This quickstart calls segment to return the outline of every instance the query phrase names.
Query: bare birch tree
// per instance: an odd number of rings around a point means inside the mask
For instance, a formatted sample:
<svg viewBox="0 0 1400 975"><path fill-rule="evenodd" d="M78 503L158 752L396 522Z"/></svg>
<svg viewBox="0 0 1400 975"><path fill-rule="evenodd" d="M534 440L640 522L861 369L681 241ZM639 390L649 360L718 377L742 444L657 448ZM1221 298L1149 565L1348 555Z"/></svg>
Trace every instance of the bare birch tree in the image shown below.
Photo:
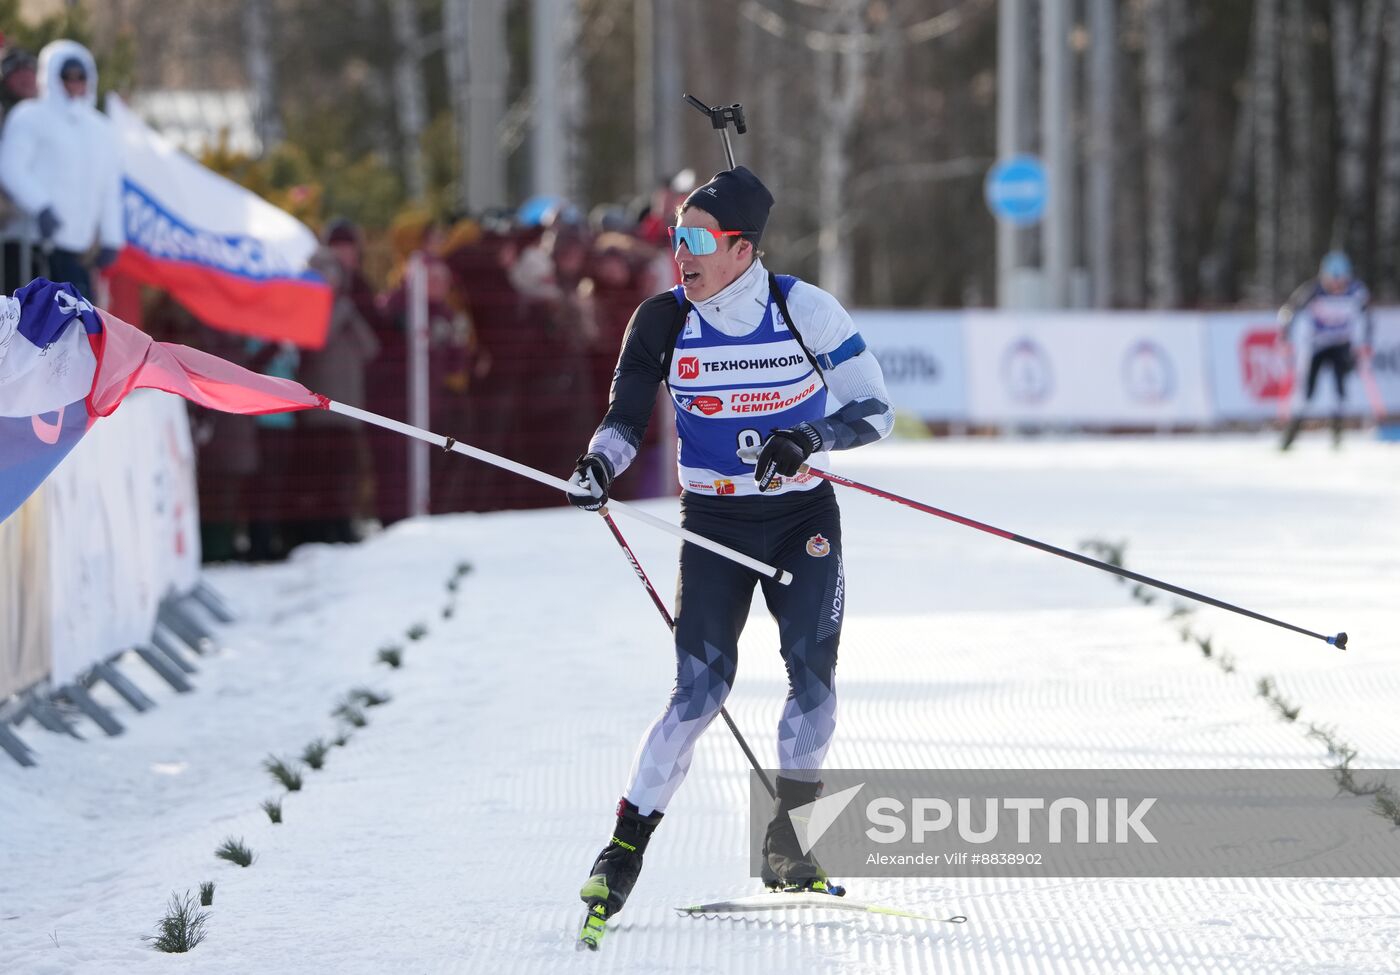
<svg viewBox="0 0 1400 975"><path fill-rule="evenodd" d="M1179 0L1146 0L1144 7L1144 34L1143 83L1147 200L1147 262L1148 304L1159 309L1175 307L1181 303L1182 291L1179 274L1180 232L1177 220L1182 198L1178 147L1182 113L1181 74L1177 43L1182 16Z"/></svg>
<svg viewBox="0 0 1400 975"><path fill-rule="evenodd" d="M1392 6L1386 9L1384 17L1385 63L1377 214L1378 228L1378 268L1372 272L1373 283L1382 300L1394 300L1398 295L1396 269L1400 256L1400 10Z"/></svg>
<svg viewBox="0 0 1400 975"><path fill-rule="evenodd" d="M426 197L426 176L421 137L426 124L426 99L421 61L421 39L414 0L391 0L391 14L397 54L394 73L395 113L401 141L403 175L409 198L421 202Z"/></svg>
<svg viewBox="0 0 1400 975"><path fill-rule="evenodd" d="M840 0L828 17L828 34L834 35L818 54L817 91L822 120L819 138L818 216L821 223L818 241L820 285L842 302L850 300L853 277L853 258L846 191L852 168L851 141L863 102L866 83L866 10L869 0Z"/></svg>
<svg viewBox="0 0 1400 975"><path fill-rule="evenodd" d="M1376 89L1376 64L1379 52L1382 3L1378 0L1333 0L1331 7L1333 67L1340 146L1338 152L1339 202L1332 244L1345 247L1356 259L1365 253L1367 194L1366 156L1370 148L1372 111Z"/></svg>
<svg viewBox="0 0 1400 975"><path fill-rule="evenodd" d="M264 151L282 140L283 131L278 98L279 93L272 41L270 0L248 0L242 7L244 38L244 60L250 86L252 90L255 132Z"/></svg>
<svg viewBox="0 0 1400 975"><path fill-rule="evenodd" d="M1251 96L1253 101L1255 202L1255 268L1253 300L1263 303L1274 301L1279 290L1280 266L1279 228L1281 195L1280 190L1280 144L1278 87L1280 51L1280 0L1255 0L1251 39Z"/></svg>
<svg viewBox="0 0 1400 975"><path fill-rule="evenodd" d="M1318 158L1316 150L1314 77L1309 38L1313 23L1309 0L1289 0L1284 12L1283 41L1283 86L1286 106L1288 158L1285 203L1280 214L1282 271L1288 281L1294 281L1306 274L1306 269L1315 261L1318 200Z"/></svg>
<svg viewBox="0 0 1400 975"><path fill-rule="evenodd" d="M1231 153L1226 183L1221 196L1209 251L1201 262L1200 273L1203 296L1208 302L1221 303L1229 299L1238 269L1238 246L1251 195L1251 178L1254 149L1253 98L1248 93L1240 100L1233 129Z"/></svg>
<svg viewBox="0 0 1400 975"><path fill-rule="evenodd" d="M456 155L455 183L458 206L469 210L473 204L468 191L468 177L471 146L470 129L471 113L469 60L468 55L469 33L468 29L470 0L443 0L443 49L447 75Z"/></svg>

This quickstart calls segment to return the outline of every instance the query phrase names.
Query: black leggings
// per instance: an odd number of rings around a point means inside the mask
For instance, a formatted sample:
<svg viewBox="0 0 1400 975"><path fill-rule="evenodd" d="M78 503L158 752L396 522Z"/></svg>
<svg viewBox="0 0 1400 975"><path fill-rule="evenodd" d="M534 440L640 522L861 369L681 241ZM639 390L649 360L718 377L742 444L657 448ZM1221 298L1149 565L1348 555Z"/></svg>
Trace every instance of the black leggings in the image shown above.
<svg viewBox="0 0 1400 975"><path fill-rule="evenodd" d="M831 484L825 483L811 491L774 496L711 497L686 494L683 501L683 524L689 530L792 573L793 581L787 587L689 542L682 546L676 608L675 649L678 673L670 701L641 742L626 797L645 814L665 808L687 773L696 741L720 711L737 671L738 643L757 583L779 627L780 649L790 686L778 730L778 765L789 778L816 780L836 726L834 675L845 602L839 511Z"/></svg>
<svg viewBox="0 0 1400 975"><path fill-rule="evenodd" d="M1309 363L1305 391L1305 401L1310 402L1314 394L1319 374L1325 365L1333 372L1338 400L1338 413L1346 399L1346 378L1352 368L1353 362L1350 344L1343 344L1327 347L1313 352Z"/></svg>

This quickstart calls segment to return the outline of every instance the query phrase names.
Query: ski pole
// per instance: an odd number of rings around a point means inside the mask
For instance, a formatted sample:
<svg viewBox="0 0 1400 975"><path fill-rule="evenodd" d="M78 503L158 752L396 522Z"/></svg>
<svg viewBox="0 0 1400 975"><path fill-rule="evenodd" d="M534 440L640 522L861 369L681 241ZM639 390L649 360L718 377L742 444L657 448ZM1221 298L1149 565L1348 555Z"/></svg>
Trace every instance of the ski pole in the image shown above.
<svg viewBox="0 0 1400 975"><path fill-rule="evenodd" d="M466 443L361 409L327 399L326 409L433 444L449 451L458 452L568 493L585 493L564 480ZM736 562L784 585L791 584L791 573L768 565L712 540L696 534L622 503L613 502L614 509L637 520Z"/></svg>
<svg viewBox="0 0 1400 975"><path fill-rule="evenodd" d="M1360 360L1358 369L1375 420L1378 424L1384 420L1386 413L1385 404L1374 374L1370 366L1369 357L1362 356Z"/></svg>
<svg viewBox="0 0 1400 975"><path fill-rule="evenodd" d="M608 506L604 505L599 512L631 565L635 573L645 588L669 629L674 630L674 620L609 513ZM719 712L727 724L751 765L762 781L770 796L776 799L776 792L774 787L727 710L722 705Z"/></svg>
<svg viewBox="0 0 1400 975"><path fill-rule="evenodd" d="M1341 649L1346 650L1348 636L1344 631L1330 637L1203 594L1134 572L1121 567L1023 536L828 472L802 465L801 472L841 485L857 489L929 514L1098 569L1267 623L1322 640Z"/></svg>

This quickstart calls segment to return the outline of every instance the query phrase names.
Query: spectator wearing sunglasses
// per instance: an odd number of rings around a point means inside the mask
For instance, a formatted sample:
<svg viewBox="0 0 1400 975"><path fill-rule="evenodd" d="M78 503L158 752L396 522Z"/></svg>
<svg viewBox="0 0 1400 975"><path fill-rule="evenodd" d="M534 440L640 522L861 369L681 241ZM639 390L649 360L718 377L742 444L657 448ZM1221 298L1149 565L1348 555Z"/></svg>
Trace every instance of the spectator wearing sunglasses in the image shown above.
<svg viewBox="0 0 1400 975"><path fill-rule="evenodd" d="M789 687L778 731L777 797L764 845L763 880L773 890L842 893L801 849L787 813L819 795L821 767L836 725L834 671L846 600L839 513L832 485L805 472L803 466L826 467L827 452L873 443L888 435L894 422L881 370L846 312L831 294L793 277L769 274L758 249L774 198L753 172L741 167L720 173L685 197L670 237L682 284L644 301L634 313L622 343L607 411L570 481L590 493L568 495L575 506L598 511L607 501L612 482L634 461L660 388L665 383L676 414L682 518L685 527L793 574L786 587L689 543L681 551L674 637L678 672L671 698L641 742L610 841L597 857L581 893L592 917L617 914L638 877L647 843L688 770L697 740L720 711L735 678L740 634L757 584L777 622Z"/></svg>
<svg viewBox="0 0 1400 975"><path fill-rule="evenodd" d="M115 135L107 118L96 109L97 70L91 52L72 40L57 40L43 47L38 58L38 97L17 104L7 117L0 138L0 183L18 206L34 221L37 237L48 254L48 278L70 283L92 299L89 266L105 267L113 261L124 241L120 197L120 162Z"/></svg>

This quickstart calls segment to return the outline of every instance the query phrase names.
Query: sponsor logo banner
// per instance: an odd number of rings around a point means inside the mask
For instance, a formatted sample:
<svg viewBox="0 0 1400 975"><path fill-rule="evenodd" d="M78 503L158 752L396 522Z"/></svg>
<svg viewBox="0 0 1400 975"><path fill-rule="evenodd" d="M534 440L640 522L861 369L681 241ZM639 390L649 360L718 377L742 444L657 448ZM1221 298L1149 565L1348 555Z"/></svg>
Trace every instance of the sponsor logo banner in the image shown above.
<svg viewBox="0 0 1400 975"><path fill-rule="evenodd" d="M853 311L852 317L870 352L880 364L894 409L932 421L958 421L967 417L963 336L964 315L960 312L896 311Z"/></svg>
<svg viewBox="0 0 1400 975"><path fill-rule="evenodd" d="M1267 311L1213 314L1206 317L1211 388L1218 420L1267 420L1284 418L1300 410L1315 416L1331 415L1338 405L1331 371L1320 375L1311 404L1304 406L1306 370L1310 356L1309 325L1301 321L1294 325L1295 342L1289 346L1280 340L1275 316ZM1344 415L1369 417L1379 409L1390 416L1400 412L1400 309L1385 308L1374 311L1374 346L1371 361L1348 376L1346 396L1341 406Z"/></svg>
<svg viewBox="0 0 1400 975"><path fill-rule="evenodd" d="M712 389L736 380L758 384L792 383L813 372L812 365L793 342L782 341L764 344L680 350L672 362L671 385L697 389Z"/></svg>
<svg viewBox="0 0 1400 975"><path fill-rule="evenodd" d="M1212 416L1205 362L1204 331L1200 315L1161 313L1026 313L968 312L966 326L969 415L973 421L1118 425L1196 424L1209 422Z"/></svg>
<svg viewBox="0 0 1400 975"><path fill-rule="evenodd" d="M678 388L673 392L677 411L705 417L729 418L776 413L796 406L821 390L821 381L814 373L794 383L770 389L739 389L719 390L703 393L690 393Z"/></svg>

